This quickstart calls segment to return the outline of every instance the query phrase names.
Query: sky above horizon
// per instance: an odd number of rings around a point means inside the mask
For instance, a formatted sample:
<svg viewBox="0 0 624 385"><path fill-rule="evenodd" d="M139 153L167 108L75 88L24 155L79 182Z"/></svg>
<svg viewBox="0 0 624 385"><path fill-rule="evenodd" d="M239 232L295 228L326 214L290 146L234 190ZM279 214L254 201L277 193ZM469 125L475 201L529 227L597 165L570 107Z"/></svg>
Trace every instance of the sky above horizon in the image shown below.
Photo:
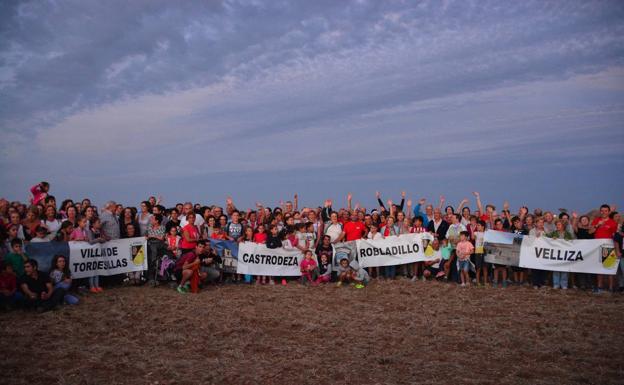
<svg viewBox="0 0 624 385"><path fill-rule="evenodd" d="M317 206L328 197L343 205L348 191L366 207L373 208L376 190L397 202L403 189L414 200L424 197L436 203L441 193L455 206L464 197L475 207L471 191L480 191L484 202L554 209L561 207L583 211L608 202L624 207L624 1L220 1L198 2L144 1L2 1L0 13L0 195L11 200L28 200L30 186L42 180L50 181L56 199L89 197L98 205L110 199L133 205L151 195L162 195L167 206L183 201L223 204L229 194L240 207L251 207L260 200L270 207L298 192L302 205Z"/></svg>

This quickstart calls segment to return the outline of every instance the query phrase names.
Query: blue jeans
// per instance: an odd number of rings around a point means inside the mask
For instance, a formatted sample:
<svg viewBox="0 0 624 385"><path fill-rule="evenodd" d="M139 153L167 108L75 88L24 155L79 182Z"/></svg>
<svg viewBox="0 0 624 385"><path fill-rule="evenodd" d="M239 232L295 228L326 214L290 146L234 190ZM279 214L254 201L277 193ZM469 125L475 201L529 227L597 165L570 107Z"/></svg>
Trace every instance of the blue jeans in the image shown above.
<svg viewBox="0 0 624 385"><path fill-rule="evenodd" d="M553 287L556 288L568 288L568 279L569 273L567 272L561 272L553 271Z"/></svg>
<svg viewBox="0 0 624 385"><path fill-rule="evenodd" d="M64 299L65 303L72 305L78 304L79 300L78 297L75 296L71 294L65 294ZM69 291L71 287L71 283L66 283L68 282L61 281L55 285L54 289L60 288L64 289L67 293Z"/></svg>
<svg viewBox="0 0 624 385"><path fill-rule="evenodd" d="M96 276L89 277L89 287L91 288L95 287L99 287L99 275L94 275Z"/></svg>
<svg viewBox="0 0 624 385"><path fill-rule="evenodd" d="M385 266L384 268L383 266L384 276L386 278L394 279L396 275L396 266Z"/></svg>

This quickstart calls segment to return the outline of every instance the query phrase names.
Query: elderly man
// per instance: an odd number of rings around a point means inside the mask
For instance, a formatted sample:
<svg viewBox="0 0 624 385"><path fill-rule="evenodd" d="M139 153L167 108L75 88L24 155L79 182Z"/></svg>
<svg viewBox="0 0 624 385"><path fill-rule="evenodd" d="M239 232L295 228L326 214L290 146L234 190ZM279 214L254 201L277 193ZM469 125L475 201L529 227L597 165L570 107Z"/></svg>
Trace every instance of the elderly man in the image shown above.
<svg viewBox="0 0 624 385"><path fill-rule="evenodd" d="M186 226L187 222L186 217L189 213L194 212L193 204L190 202L186 202L183 206L183 212L181 216L179 217L180 221L180 226L182 227ZM194 224L199 227L203 225L205 221L201 215L196 215L195 217Z"/></svg>
<svg viewBox="0 0 624 385"><path fill-rule="evenodd" d="M106 237L112 240L120 238L120 230L119 219L115 213L117 206L114 201L107 201L100 215L101 222L102 226L102 230Z"/></svg>

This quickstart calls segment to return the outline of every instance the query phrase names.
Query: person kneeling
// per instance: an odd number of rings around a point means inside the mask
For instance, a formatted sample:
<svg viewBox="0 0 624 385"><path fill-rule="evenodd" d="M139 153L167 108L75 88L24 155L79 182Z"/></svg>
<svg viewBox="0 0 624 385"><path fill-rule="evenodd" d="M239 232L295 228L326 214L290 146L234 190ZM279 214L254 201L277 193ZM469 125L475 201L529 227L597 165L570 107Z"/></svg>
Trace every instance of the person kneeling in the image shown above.
<svg viewBox="0 0 624 385"><path fill-rule="evenodd" d="M201 262L200 257L204 252L206 248L206 240L199 240L196 245L193 251L188 252L182 255L175 265L174 273L179 283L177 291L181 293L187 293L191 287L191 282L195 280L199 281L200 277L200 270Z"/></svg>

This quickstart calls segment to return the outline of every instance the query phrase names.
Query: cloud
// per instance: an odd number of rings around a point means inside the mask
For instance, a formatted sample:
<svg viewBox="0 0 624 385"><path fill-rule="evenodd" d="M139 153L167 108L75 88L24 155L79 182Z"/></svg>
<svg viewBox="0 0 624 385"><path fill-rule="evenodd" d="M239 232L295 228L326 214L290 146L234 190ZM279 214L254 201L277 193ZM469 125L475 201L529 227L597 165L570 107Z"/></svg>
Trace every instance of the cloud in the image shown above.
<svg viewBox="0 0 624 385"><path fill-rule="evenodd" d="M589 142L610 141L601 150L621 161L618 145L624 142L621 126L624 90L624 7L618 2L515 2L420 2L414 5L397 2L225 2L183 3L174 7L168 2L107 3L58 1L2 4L0 35L0 129L3 135L0 159L6 170L0 181L37 175L38 169L22 162L24 152L32 155L35 164L45 162L52 177L61 177L69 160L89 160L72 164L73 175L81 180L124 178L137 180L161 177L193 178L221 173L272 172L295 170L341 175L336 169L351 170L361 180L372 180L372 175L392 175L397 164L428 164L428 174L456 174L435 165L443 159L481 159L491 155L511 168L511 154L531 165L535 158L547 163L570 161L567 151L553 149L561 142L578 152ZM385 168L367 176L360 173L372 164L385 164ZM459 170L469 169L470 161L457 164ZM598 161L589 154L581 155L590 162Z"/></svg>

